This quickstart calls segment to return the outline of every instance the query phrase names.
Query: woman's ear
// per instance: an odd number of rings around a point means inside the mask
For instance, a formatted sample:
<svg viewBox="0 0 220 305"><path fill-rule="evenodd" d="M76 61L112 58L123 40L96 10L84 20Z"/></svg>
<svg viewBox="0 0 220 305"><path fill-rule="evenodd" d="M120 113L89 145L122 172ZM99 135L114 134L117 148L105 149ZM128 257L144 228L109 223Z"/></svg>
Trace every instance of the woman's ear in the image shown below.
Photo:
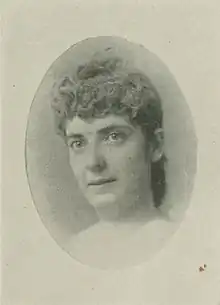
<svg viewBox="0 0 220 305"><path fill-rule="evenodd" d="M159 128L155 130L154 133L152 144L151 161L153 162L157 162L161 159L164 154L164 132L162 128Z"/></svg>

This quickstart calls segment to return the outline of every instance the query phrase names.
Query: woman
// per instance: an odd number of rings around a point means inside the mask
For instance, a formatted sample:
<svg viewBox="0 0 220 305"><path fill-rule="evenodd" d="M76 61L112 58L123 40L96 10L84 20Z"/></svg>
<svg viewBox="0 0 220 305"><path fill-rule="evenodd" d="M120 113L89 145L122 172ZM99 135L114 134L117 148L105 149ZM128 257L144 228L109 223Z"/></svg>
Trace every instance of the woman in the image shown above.
<svg viewBox="0 0 220 305"><path fill-rule="evenodd" d="M53 92L52 106L55 114L56 130L63 138L68 147L70 164L75 177L82 192L88 201L95 209L100 220L97 225L73 238L71 243L72 250L80 260L93 264L104 266L114 266L123 264L125 252L128 252L130 247L137 247L141 245L137 232L144 228L149 221L161 218L160 207L163 203L166 192L165 165L166 158L163 149L163 115L160 96L147 76L134 69L128 69L122 58L112 57L102 60L94 59L78 68L76 75L67 76L54 85ZM111 249L117 249L115 257L111 256L111 261L104 259ZM93 247L95 255L92 257L87 255L89 247ZM151 238L152 230L148 224L147 236ZM130 257L129 262L134 261L134 252ZM104 243L103 247L99 246Z"/></svg>

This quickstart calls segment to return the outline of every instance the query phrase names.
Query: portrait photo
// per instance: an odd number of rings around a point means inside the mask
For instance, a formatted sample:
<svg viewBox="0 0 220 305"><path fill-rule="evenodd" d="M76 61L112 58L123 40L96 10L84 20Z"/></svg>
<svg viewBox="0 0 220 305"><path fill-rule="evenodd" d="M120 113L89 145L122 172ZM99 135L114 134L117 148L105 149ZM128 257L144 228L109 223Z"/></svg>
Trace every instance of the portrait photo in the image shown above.
<svg viewBox="0 0 220 305"><path fill-rule="evenodd" d="M2 63L1 67L2 129L2 168L1 251L2 287L1 301L5 305L220 305L219 285L220 281L220 232L219 228L220 196L220 147L219 134L220 81L219 4L216 0L194 0L187 2L165 0L104 0L100 1L80 0L4 0L1 5L5 11L2 20Z"/></svg>
<svg viewBox="0 0 220 305"><path fill-rule="evenodd" d="M166 65L148 46L131 42L124 38L113 36L97 36L88 38L73 45L51 64L37 90L30 109L26 133L25 153L26 169L30 191L36 208L43 223L59 247L80 263L94 268L107 269L120 269L139 265L149 260L161 250L177 230L190 203L190 198L193 188L197 165L197 139L191 114L180 85L176 82L175 77Z"/></svg>

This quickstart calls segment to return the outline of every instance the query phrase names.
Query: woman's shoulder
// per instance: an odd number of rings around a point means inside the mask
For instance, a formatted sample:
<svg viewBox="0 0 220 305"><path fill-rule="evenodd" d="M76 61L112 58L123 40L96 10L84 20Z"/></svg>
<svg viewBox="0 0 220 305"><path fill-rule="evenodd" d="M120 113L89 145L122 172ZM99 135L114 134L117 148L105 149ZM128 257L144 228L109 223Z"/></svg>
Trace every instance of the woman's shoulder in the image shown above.
<svg viewBox="0 0 220 305"><path fill-rule="evenodd" d="M140 227L138 227L134 224L127 224L123 226L116 226L112 224L108 224L98 223L90 228L70 237L66 245L66 247L71 256L88 265L106 268L122 267L136 265L147 260L160 249L164 246L165 242L174 231L174 224L168 221L167 219L158 217L152 220Z"/></svg>

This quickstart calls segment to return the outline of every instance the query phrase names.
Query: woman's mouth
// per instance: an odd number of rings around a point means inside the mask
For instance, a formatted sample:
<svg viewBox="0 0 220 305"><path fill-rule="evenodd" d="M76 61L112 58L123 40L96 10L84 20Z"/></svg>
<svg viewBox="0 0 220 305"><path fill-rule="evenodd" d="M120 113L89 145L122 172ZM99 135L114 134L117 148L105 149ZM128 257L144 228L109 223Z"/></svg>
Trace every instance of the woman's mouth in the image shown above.
<svg viewBox="0 0 220 305"><path fill-rule="evenodd" d="M114 178L101 178L93 180L88 183L88 186L97 186L106 184L111 183L116 181L116 179Z"/></svg>

